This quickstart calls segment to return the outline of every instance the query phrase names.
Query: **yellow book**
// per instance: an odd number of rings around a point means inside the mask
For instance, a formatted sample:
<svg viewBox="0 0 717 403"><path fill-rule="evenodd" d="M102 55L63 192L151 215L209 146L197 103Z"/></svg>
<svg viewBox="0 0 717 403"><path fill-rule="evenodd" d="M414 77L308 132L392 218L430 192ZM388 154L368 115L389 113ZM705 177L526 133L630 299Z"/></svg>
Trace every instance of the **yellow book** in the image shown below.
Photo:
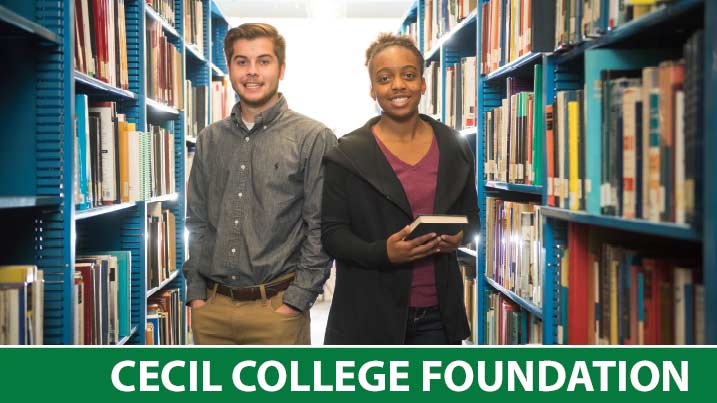
<svg viewBox="0 0 717 403"><path fill-rule="evenodd" d="M569 154L568 158L569 162L569 206L570 210L579 210L580 202L579 155L579 106L577 101L568 102L568 138Z"/></svg>

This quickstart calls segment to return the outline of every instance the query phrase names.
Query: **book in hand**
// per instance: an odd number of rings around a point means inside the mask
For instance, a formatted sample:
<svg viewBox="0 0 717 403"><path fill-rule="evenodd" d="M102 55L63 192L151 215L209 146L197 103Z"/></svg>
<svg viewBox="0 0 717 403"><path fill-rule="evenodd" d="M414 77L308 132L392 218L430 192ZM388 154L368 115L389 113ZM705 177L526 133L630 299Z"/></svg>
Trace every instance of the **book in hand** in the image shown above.
<svg viewBox="0 0 717 403"><path fill-rule="evenodd" d="M406 239L408 240L416 238L429 233L436 233L438 236L443 235L455 235L465 228L468 224L468 220L467 216L461 215L419 215L410 226L410 232Z"/></svg>

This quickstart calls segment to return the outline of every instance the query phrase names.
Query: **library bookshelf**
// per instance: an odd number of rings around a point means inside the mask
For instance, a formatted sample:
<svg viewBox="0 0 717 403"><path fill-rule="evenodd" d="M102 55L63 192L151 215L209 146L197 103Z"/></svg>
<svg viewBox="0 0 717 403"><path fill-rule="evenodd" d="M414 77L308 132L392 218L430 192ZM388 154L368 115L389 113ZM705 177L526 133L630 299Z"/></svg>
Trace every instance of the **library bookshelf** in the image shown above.
<svg viewBox="0 0 717 403"><path fill-rule="evenodd" d="M474 335L475 344L487 344L486 313L489 309L489 294L500 294L541 323L539 342L545 344L574 343L566 334L565 317L576 305L560 306L566 295L560 276L560 266L566 262L564 253L570 242L570 228L581 228L588 233L606 233L615 238L626 249L653 242L671 252L682 249L691 251L694 265L700 270L704 296L704 309L694 313L692 321L705 323L696 339L708 344L717 343L717 322L714 318L717 307L717 254L714 247L717 225L715 189L717 184L714 155L717 150L717 73L715 55L717 32L717 3L698 0L679 0L656 5L640 16L637 11L617 23L609 19L608 1L558 2L550 0L478 1L477 7L455 22L440 22L440 34L431 41L426 38L435 27L426 27L437 14L443 17L454 6L470 2L433 0L415 0L404 15L399 32L414 37L428 64L436 61L442 66L455 64L458 56L474 55L483 64L484 53L488 55L488 68L478 67L476 76L476 122L475 137L469 137L475 152L477 185L482 231L474 249L458 253L476 260ZM701 52L702 102L698 107L700 111L699 156L703 162L697 177L701 207L695 222L688 224L661 219L629 218L600 211L595 204L601 181L599 159L604 158L599 129L582 127L586 151L585 179L592 179L592 186L581 182L585 205L577 209L554 204L553 177L549 177L546 111L561 91L587 90L593 84L585 79L594 64L598 49L619 52L623 49L657 49L655 59L638 67L684 57L682 50L691 35L700 30L704 32ZM542 282L537 303L487 276L487 199L496 199L539 206L540 213L534 229L540 233L538 244L541 251L535 264ZM487 131L487 114L501 105L510 89L510 80L538 83L534 88L535 115L542 126L535 128L537 153L532 183L488 177L485 167L490 167L486 149L492 140ZM499 14L497 30L484 36L484 24L498 8L513 5L531 14L532 49L510 55L501 47L497 54L489 52L507 38L505 14ZM584 4L599 7L602 13L599 18L589 21L590 32L571 32L568 23L562 33L560 16L567 4L582 10ZM446 76L444 68L440 77L443 91L438 102L446 104ZM443 106L438 117L445 122L447 117ZM685 344L696 341L693 334Z"/></svg>

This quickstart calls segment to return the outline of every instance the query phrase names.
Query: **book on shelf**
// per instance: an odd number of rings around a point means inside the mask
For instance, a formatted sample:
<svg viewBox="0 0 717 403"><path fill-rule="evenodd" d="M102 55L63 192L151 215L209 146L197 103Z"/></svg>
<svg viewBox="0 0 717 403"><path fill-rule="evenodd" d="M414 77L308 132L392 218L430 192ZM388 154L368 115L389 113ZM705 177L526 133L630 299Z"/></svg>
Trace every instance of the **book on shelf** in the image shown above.
<svg viewBox="0 0 717 403"><path fill-rule="evenodd" d="M555 9L549 0L492 0L482 3L482 23L480 27L482 40L481 53L481 74L488 74L509 63L514 61L527 54L533 53L552 51L554 47L554 31Z"/></svg>
<svg viewBox="0 0 717 403"><path fill-rule="evenodd" d="M160 15L165 22L171 26L176 28L176 23L175 0L146 0L146 2L156 13Z"/></svg>
<svg viewBox="0 0 717 403"><path fill-rule="evenodd" d="M503 200L492 197L486 197L486 235L485 244L486 256L485 275L507 290L526 300L538 306L542 306L543 279L541 274L542 254L541 248L542 240L542 218L539 205L534 203L523 203Z"/></svg>
<svg viewBox="0 0 717 403"><path fill-rule="evenodd" d="M76 70L102 81L112 86L126 90L129 89L127 37L125 6L125 0L75 0L74 25L75 29L74 64Z"/></svg>
<svg viewBox="0 0 717 403"><path fill-rule="evenodd" d="M543 325L541 321L528 311L524 310L517 304L498 292L490 292L487 299L488 307L485 313L485 343L489 345L514 345L542 343Z"/></svg>
<svg viewBox="0 0 717 403"><path fill-rule="evenodd" d="M604 344L617 345L694 344L704 343L704 329L698 322L703 322L704 310L702 271L694 256L695 249L678 250L651 240L636 239L624 234L595 228L582 224L570 223L567 230L567 247L561 250L562 258L558 267L561 284L561 296L558 306L560 322L558 343L578 345Z"/></svg>
<svg viewBox="0 0 717 403"><path fill-rule="evenodd" d="M204 5L202 0L186 0L184 6L184 39L187 44L190 44L196 47L200 54L204 54L204 31L203 27L204 15Z"/></svg>
<svg viewBox="0 0 717 403"><path fill-rule="evenodd" d="M146 73L146 81L147 97L177 109L182 109L184 102L182 70L182 55L178 48L169 41L165 35L160 22L148 18L146 22L146 62L147 66Z"/></svg>
<svg viewBox="0 0 717 403"><path fill-rule="evenodd" d="M577 163L584 161L584 172L578 165L578 188L586 201L584 206L588 213L698 226L701 217L700 206L695 202L701 198L701 190L694 185L701 183L702 152L699 148L702 136L695 130L701 123L701 113L695 105L701 101L701 64L700 47L702 32L698 31L691 36L683 50L684 58L678 58L680 53L672 50L665 51L612 49L589 49L585 55L585 89L584 102L580 98L581 91L559 91L556 95L556 103L549 107L546 114L548 157L548 181L553 183L548 192L548 203L559 207L583 210L582 200L576 205L570 192L565 192L565 164L571 167L568 175L571 188L575 165L571 131L575 107L578 107L578 156L589 148L591 156L585 158L577 157ZM573 93L578 93L577 105L570 111ZM566 125L569 133L567 149L563 145ZM567 159L562 153L564 148L568 154Z"/></svg>
<svg viewBox="0 0 717 403"><path fill-rule="evenodd" d="M0 266L0 345L42 345L44 340L44 272L33 265L16 265L14 266Z"/></svg>
<svg viewBox="0 0 717 403"><path fill-rule="evenodd" d="M410 233L405 239L413 239L433 232L439 236L442 235L456 235L468 225L468 220L467 216L459 215L419 215L409 226Z"/></svg>

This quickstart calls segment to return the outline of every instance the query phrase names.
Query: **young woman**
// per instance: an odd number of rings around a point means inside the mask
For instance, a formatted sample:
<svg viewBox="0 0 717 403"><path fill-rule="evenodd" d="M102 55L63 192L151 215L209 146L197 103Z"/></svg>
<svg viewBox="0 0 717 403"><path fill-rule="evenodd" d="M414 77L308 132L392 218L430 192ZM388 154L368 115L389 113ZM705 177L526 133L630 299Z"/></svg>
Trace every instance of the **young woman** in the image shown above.
<svg viewBox="0 0 717 403"><path fill-rule="evenodd" d="M478 205L475 184L475 162L467 142L450 128L418 112L420 99L426 88L423 73L424 58L409 38L383 33L366 51L366 61L371 81L371 96L381 106L382 114L370 120L362 127L341 138L338 146L327 154L322 206L322 241L329 254L336 259L337 272L335 289L325 337L325 344L458 344L470 334L463 300L463 285L455 251L465 238L472 239L479 231ZM429 234L407 241L408 225L420 214L458 214L468 216L470 224L464 234Z"/></svg>

